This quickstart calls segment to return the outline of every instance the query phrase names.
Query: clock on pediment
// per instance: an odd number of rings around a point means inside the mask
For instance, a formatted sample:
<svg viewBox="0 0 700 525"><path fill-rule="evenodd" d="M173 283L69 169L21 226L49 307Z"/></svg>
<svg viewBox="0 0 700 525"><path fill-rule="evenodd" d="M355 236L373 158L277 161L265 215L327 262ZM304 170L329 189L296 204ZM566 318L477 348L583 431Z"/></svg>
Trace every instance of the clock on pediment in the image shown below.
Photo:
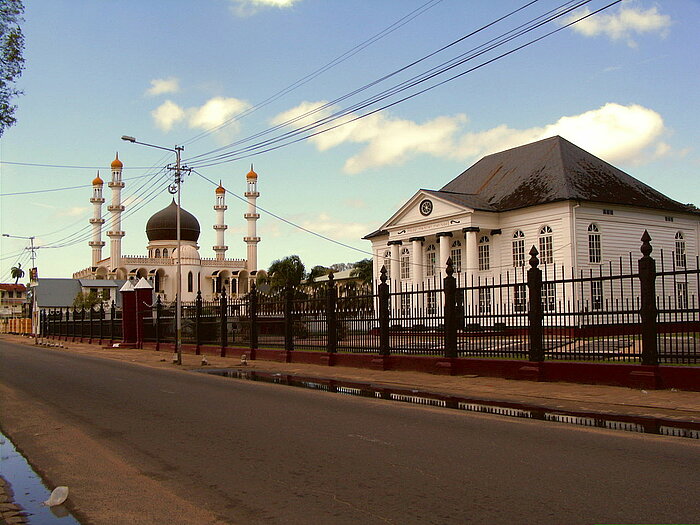
<svg viewBox="0 0 700 525"><path fill-rule="evenodd" d="M433 204L431 200L425 199L420 203L419 208L421 214L425 216L427 216L431 214L433 210Z"/></svg>

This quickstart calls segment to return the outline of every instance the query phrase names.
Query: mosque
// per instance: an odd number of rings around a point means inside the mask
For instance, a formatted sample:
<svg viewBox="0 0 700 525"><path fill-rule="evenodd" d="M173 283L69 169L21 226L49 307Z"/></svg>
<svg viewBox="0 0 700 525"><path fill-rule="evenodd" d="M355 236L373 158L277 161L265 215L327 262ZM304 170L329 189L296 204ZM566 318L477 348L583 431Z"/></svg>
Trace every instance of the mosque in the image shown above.
<svg viewBox="0 0 700 525"><path fill-rule="evenodd" d="M101 238L105 219L102 215L104 181L98 176L92 181L92 194L93 216L89 221L92 227L92 237L88 244L92 251L91 266L73 274L73 279L96 280L93 288L100 289L100 284L109 285L108 281L147 278L162 301L169 302L175 300L177 287L177 205L174 200L170 205L154 214L146 223L147 247L145 256L122 255L121 242L126 233L121 227L121 215L125 209L121 195L125 185L122 179L123 164L117 156L111 164L111 179L107 184L111 191L111 204L107 206L110 217L106 234L110 241L109 256L104 258L102 253L105 243ZM247 222L247 234L243 239L247 246L247 259L232 259L226 257L225 232L227 228L224 217L227 207L225 202L226 190L220 184L214 191L214 209L216 213L214 258L204 258L200 256L197 242L200 234L200 224L194 215L181 208L180 219L181 245L180 252L182 301L194 301L199 289L204 300L215 300L224 289L229 297L247 293L258 272L257 263L257 244L261 241L256 232L256 223L259 218L256 206L258 176L252 168L246 176L246 190L244 194L247 199L248 207L244 217Z"/></svg>

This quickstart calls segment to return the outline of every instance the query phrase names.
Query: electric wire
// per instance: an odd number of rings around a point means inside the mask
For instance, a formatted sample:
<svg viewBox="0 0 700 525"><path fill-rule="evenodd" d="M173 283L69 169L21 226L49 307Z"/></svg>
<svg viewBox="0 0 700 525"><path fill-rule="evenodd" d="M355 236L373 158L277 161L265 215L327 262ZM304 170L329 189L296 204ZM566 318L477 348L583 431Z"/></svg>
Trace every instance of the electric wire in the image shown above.
<svg viewBox="0 0 700 525"><path fill-rule="evenodd" d="M182 144L190 144L223 128L266 106L314 79L368 47L372 44L382 39L438 4L443 0L430 0L412 11L378 33L362 42L324 65L301 78L267 98L216 126L202 132Z"/></svg>
<svg viewBox="0 0 700 525"><path fill-rule="evenodd" d="M463 36L429 54L422 57L378 79L324 104L321 106L276 125L270 128L211 151L194 156L187 159L188 162L204 157L231 147L240 144L244 143L287 126L299 120L323 110L382 82L426 60L431 57L488 28L526 8L539 0L531 0L530 2Z"/></svg>
<svg viewBox="0 0 700 525"><path fill-rule="evenodd" d="M308 133L311 130L329 122L346 116L347 110L338 112L331 116L299 129L291 131L277 138L267 140L261 143L219 156L219 160L195 165L198 167L206 167L236 160L264 153L299 142L346 125L403 102L481 68L563 30L577 22L594 15L622 1L616 0L615 1L593 12L579 18L562 26L462 72L381 107L313 133ZM550 22L587 3L592 0L583 0L578 4L563 11L543 22L539 22L536 27L529 28L524 32L528 32L546 23ZM452 64L444 71L431 74L429 78L419 80L408 87L412 87L459 65L460 64ZM290 137L304 133L308 134L292 140ZM284 140L288 140L280 145L270 145ZM408 88L402 87L401 91Z"/></svg>
<svg viewBox="0 0 700 525"><path fill-rule="evenodd" d="M81 184L83 185L70 186L55 188L17 192L0 193L0 197L15 196L33 194L46 193L71 190L78 189L84 189L92 186L92 184ZM139 179L151 176L151 174L147 174L138 176L126 178L122 179L125 181L130 181Z"/></svg>

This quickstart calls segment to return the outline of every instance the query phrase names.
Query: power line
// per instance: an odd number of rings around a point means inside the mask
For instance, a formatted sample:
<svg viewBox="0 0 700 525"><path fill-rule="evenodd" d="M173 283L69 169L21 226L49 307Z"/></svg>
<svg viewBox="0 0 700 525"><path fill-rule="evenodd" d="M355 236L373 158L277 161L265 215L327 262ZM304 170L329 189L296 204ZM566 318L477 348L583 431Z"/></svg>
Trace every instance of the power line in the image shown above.
<svg viewBox="0 0 700 525"><path fill-rule="evenodd" d="M0 193L0 197L32 194L45 193L53 192L87 188L92 186L92 184L85 184L81 185L71 186L55 188L39 190L26 191L20 192ZM151 176L151 174L146 174L144 175L126 178L122 179L125 181L135 180ZM141 169L146 169L144 168L138 168Z"/></svg>
<svg viewBox="0 0 700 525"><path fill-rule="evenodd" d="M421 83L447 71L475 57L468 57L456 63L452 63L436 73L432 73L428 76L415 81L406 86L402 86L384 95L379 95L310 124L283 134L277 137L238 150L212 157L209 162L197 165L199 168L233 161L275 150L302 141L356 121L393 106L399 104L492 63L518 51L554 34L578 22L613 6L622 0L617 0L597 10L527 42L473 67L437 83L373 110L316 132L310 133L311 130L340 119L357 109L363 109L380 100ZM592 0L583 0L577 4L557 13L514 35L510 36L505 40L491 46L487 50L491 50L511 40L558 18L587 3ZM479 56L486 51L482 50L474 56ZM297 135L304 135L299 138L291 139ZM284 142L279 145L271 145L279 142Z"/></svg>

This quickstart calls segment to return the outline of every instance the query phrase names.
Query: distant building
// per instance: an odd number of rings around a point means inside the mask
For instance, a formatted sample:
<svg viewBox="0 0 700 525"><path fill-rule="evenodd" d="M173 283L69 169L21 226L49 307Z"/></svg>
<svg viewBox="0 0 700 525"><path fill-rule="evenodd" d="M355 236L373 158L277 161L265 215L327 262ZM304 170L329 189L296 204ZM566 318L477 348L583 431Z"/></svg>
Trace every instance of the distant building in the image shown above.
<svg viewBox="0 0 700 525"><path fill-rule="evenodd" d="M27 293L26 286L22 284L4 283L0 283L0 317L24 317L27 313L26 309Z"/></svg>
<svg viewBox="0 0 700 525"><path fill-rule="evenodd" d="M674 266L684 268L688 258L697 257L700 232L700 215L696 208L673 200L561 137L557 136L486 156L438 190L421 189L376 230L364 237L372 243L375 279L383 265L387 268L391 281L404 287L421 287L443 276L447 258L451 257L457 275L466 283L527 267L531 246L537 247L542 268L557 266L576 270L595 270L632 252L638 258L641 237L645 229L650 232L655 258L663 248ZM590 293L594 299L593 304L601 304L603 289L594 284ZM688 283L678 282L674 294L688 294ZM516 303L526 298L523 290L521 296L509 298Z"/></svg>
<svg viewBox="0 0 700 525"><path fill-rule="evenodd" d="M92 250L92 265L73 274L74 278L84 280L137 280L142 277L148 279L155 291L166 303L175 300L177 285L177 206L174 201L168 206L153 215L146 224L147 243L145 256L121 255L121 240L127 233L121 229L121 214L125 208L122 201L121 192L125 185L122 179L123 164L117 157L111 164L112 178L108 185L111 190L111 203L107 208L112 217L107 222L102 216L102 206L105 201L102 191L104 183L98 174L92 183L93 189L90 201L93 205L94 213L90 221L92 228L92 240L88 243ZM199 289L205 301L215 299L224 288L229 296L247 293L257 273L257 244L260 240L256 232L256 223L259 217L256 206L258 174L252 168L246 176L246 190L244 194L248 201L248 208L244 216L248 226L248 233L243 239L247 246L246 259L226 259L225 232L227 228L224 218L226 190L220 185L214 191L214 209L216 213L216 244L213 248L215 258L202 258L199 253L198 239L200 234L200 225L195 216L183 209L180 213L181 251L181 288L183 301L193 301ZM110 257L103 258L102 249L105 245L101 235L106 221L107 235L110 239Z"/></svg>

